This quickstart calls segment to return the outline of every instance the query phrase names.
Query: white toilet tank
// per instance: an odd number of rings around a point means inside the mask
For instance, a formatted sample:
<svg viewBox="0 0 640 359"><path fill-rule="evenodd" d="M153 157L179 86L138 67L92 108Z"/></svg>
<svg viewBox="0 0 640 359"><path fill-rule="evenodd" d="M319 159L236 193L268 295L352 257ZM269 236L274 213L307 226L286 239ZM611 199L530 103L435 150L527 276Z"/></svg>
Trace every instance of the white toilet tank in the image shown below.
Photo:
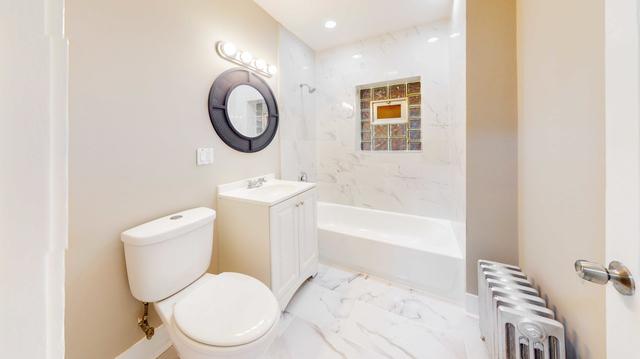
<svg viewBox="0 0 640 359"><path fill-rule="evenodd" d="M130 289L135 298L143 302L156 302L172 295L189 285L206 272L210 265L213 241L213 227L216 214L212 209L202 207L179 212L138 226L121 233L121 239L124 243L126 265Z"/></svg>

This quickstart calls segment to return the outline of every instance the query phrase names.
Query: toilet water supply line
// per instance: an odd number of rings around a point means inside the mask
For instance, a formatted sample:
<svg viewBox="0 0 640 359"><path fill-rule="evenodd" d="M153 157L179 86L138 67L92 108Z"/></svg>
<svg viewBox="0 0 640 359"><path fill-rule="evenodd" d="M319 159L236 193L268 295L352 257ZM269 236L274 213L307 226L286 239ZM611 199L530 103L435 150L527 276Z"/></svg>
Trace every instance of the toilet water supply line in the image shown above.
<svg viewBox="0 0 640 359"><path fill-rule="evenodd" d="M149 303L147 302L143 302L144 308L142 318L138 318L138 325L140 328L145 334L147 340L149 340L153 337L154 333L154 327L149 324L148 319L148 311Z"/></svg>

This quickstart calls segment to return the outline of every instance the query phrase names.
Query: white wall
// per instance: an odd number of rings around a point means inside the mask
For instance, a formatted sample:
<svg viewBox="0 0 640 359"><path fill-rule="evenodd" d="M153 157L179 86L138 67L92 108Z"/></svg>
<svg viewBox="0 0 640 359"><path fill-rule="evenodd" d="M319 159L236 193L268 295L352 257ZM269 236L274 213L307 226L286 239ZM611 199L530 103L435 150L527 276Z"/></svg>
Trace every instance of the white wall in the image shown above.
<svg viewBox="0 0 640 359"><path fill-rule="evenodd" d="M67 73L66 42L63 36L63 2L55 0L45 1L24 0L0 3L0 47L3 51L0 61L0 291L0 340L1 356L9 358L64 358L64 252L66 244L66 184L67 141L66 94Z"/></svg>
<svg viewBox="0 0 640 359"><path fill-rule="evenodd" d="M454 181L453 176L463 176L462 172L452 170L452 166L459 165L462 160L453 157L463 155L459 148L455 150L452 128L450 89L449 37L450 25L448 21L445 21L416 27L317 53L316 66L317 100L316 104L318 169L318 176L320 200L412 214L452 219L459 217L463 211L456 208L455 195L464 193L461 180ZM359 150L359 120L356 87L360 85L411 77L420 76L422 83L422 133L423 151L419 153L379 153L363 152ZM431 44L427 40L432 37L439 37L439 41ZM361 54L362 58L354 59L353 54Z"/></svg>
<svg viewBox="0 0 640 359"><path fill-rule="evenodd" d="M315 87L315 52L304 43L283 27L280 27L278 52L279 64L279 100L280 122L281 152L281 173L283 179L292 180L297 180L302 172L307 173L310 182L316 181L317 177L316 152L316 109L315 105L317 92L310 94L307 88L301 88L300 84L305 83Z"/></svg>

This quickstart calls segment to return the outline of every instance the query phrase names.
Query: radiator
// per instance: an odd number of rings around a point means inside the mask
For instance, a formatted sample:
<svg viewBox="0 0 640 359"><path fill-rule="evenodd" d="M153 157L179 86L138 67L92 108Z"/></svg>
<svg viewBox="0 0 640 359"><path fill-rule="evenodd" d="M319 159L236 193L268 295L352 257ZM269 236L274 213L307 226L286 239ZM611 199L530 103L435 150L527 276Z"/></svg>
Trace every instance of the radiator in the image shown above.
<svg viewBox="0 0 640 359"><path fill-rule="evenodd" d="M553 311L547 308L545 300L540 297L539 293L519 267L486 260L478 260L478 291L480 332L492 359L566 359L564 327L560 322L556 320Z"/></svg>

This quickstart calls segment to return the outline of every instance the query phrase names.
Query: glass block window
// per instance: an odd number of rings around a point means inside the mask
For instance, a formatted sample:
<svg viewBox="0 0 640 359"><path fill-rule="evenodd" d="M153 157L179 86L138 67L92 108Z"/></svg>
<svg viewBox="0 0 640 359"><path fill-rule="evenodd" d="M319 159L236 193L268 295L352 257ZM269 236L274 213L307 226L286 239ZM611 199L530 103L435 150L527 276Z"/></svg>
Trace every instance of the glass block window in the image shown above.
<svg viewBox="0 0 640 359"><path fill-rule="evenodd" d="M421 83L419 78L412 78L362 86L358 86L358 94L360 102L360 147L362 151L418 151L422 150L421 139Z"/></svg>

